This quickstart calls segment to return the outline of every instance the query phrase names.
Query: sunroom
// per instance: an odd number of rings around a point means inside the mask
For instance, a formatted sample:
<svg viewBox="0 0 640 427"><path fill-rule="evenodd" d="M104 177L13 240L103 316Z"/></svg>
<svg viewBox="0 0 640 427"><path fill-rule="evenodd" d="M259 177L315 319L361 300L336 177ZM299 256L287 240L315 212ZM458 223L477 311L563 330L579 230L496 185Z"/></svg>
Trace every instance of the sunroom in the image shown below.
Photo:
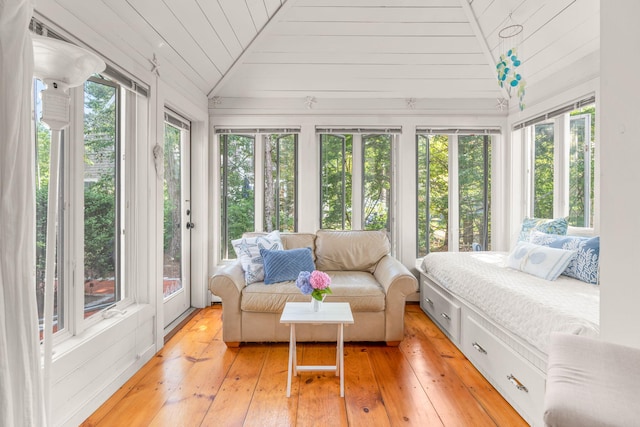
<svg viewBox="0 0 640 427"><path fill-rule="evenodd" d="M164 347L166 339L196 310L220 302L208 289L209 277L236 258L231 242L249 231L314 232L322 229L387 231L393 256L419 278L420 259L432 252L510 251L517 241L523 218L567 218L569 227L601 237L599 326L600 340L640 348L634 262L638 203L632 184L640 180L636 163L640 150L632 124L638 115L634 52L640 33L633 21L640 9L634 2L503 0L225 0L209 1L89 0L10 0L0 7L0 45L2 77L2 220L0 349L8 362L0 364L0 398L16 393L35 396L21 403L9 397L4 422L26 418L31 425L79 425ZM34 75L29 54L14 51L31 39L73 44L104 63L68 92L69 120L59 133L43 117L46 77ZM11 124L24 117L32 117L22 129L23 148L7 142L17 137ZM50 162L60 137L58 167ZM30 381L9 379L12 370ZM406 301L421 301L417 292Z"/></svg>

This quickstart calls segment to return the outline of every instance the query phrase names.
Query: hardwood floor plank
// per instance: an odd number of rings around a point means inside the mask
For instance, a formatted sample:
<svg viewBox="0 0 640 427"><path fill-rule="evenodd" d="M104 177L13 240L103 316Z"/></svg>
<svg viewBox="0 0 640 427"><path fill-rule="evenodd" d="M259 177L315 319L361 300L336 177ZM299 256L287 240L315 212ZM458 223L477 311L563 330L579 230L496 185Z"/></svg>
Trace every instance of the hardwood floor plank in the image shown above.
<svg viewBox="0 0 640 427"><path fill-rule="evenodd" d="M296 424L298 401L298 387L299 377L292 377L291 398L286 398L289 347L287 343L271 344L266 358L263 370L252 398L244 425L245 427L280 426L292 426Z"/></svg>
<svg viewBox="0 0 640 427"><path fill-rule="evenodd" d="M346 344L345 349L345 401L349 426L377 426L382 427L391 425L384 404L369 358L370 346L362 345Z"/></svg>
<svg viewBox="0 0 640 427"><path fill-rule="evenodd" d="M253 344L240 347L238 353L207 414L203 420L202 425L209 426L242 426L255 391L269 349L268 345Z"/></svg>
<svg viewBox="0 0 640 427"><path fill-rule="evenodd" d="M182 425L189 426L198 426L205 417L229 370L237 355L238 350L228 349L223 342L213 340L198 359L193 360L193 365L189 370L180 385L168 398L150 424L152 426Z"/></svg>
<svg viewBox="0 0 640 427"><path fill-rule="evenodd" d="M169 340L161 351L155 356L106 402L84 422L83 426L268 426L313 426L322 425L341 426L436 425L457 426L525 426L525 422L422 311L417 304L407 304L405 339L399 347L391 348L379 343L345 343L345 398L339 396L339 379L334 372L304 372L293 378L291 398L286 398L288 343L268 344L242 344L239 348L229 349L222 340L222 310L219 305L203 309ZM304 365L335 364L335 343L303 343L298 345L298 363Z"/></svg>
<svg viewBox="0 0 640 427"><path fill-rule="evenodd" d="M419 381L409 363L399 348L379 347L369 354L372 364L388 415L392 425L406 425L443 426L442 422Z"/></svg>
<svg viewBox="0 0 640 427"><path fill-rule="evenodd" d="M430 338L426 337L412 319L408 319L405 327L407 331L405 339L401 345L401 349L409 361L418 379L421 383L444 425L478 425L487 426L494 425L493 421L459 377L456 372L448 363L449 356L444 356L434 348Z"/></svg>
<svg viewBox="0 0 640 427"><path fill-rule="evenodd" d="M302 427L311 426L347 426L348 424L344 398L340 397L340 381L334 372L303 372L297 374L300 376L298 398L298 411L296 426ZM306 343L298 346L299 350L302 346L301 355L298 360L298 365L335 365L336 349L335 344L317 343Z"/></svg>
<svg viewBox="0 0 640 427"><path fill-rule="evenodd" d="M145 374L141 376L135 375L138 380L127 392L114 407L105 414L96 425L101 426L118 425L114 420L123 419L130 419L130 425L147 425L155 416L171 393L179 387L189 369L209 344L198 338L199 331L212 331L220 321L213 316L207 317L203 316L196 320L192 328L184 334L175 336L166 347L147 363L150 367L144 370ZM127 388L129 382L122 387Z"/></svg>

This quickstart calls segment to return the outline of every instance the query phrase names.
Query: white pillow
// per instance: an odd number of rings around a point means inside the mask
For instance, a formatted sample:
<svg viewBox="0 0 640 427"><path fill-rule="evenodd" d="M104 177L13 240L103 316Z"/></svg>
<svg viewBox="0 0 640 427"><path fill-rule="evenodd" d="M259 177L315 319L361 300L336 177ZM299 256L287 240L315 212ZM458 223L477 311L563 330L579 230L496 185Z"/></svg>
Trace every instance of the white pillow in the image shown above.
<svg viewBox="0 0 640 427"><path fill-rule="evenodd" d="M275 250L283 250L283 247L280 236L279 231L276 230L268 234L254 237L236 239L231 242L235 252L242 265L245 275L246 284L263 281L264 279L264 266L263 259L260 253L260 249Z"/></svg>
<svg viewBox="0 0 640 427"><path fill-rule="evenodd" d="M506 262L506 266L544 279L554 281L563 272L576 255L576 251L553 248L538 245L526 242L519 242L509 255Z"/></svg>

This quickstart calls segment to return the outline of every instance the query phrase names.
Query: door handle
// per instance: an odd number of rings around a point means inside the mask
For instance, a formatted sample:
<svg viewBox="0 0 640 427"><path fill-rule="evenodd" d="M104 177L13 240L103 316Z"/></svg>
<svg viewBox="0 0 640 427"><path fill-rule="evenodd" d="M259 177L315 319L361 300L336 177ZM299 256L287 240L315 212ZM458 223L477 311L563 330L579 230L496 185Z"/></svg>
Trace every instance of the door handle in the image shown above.
<svg viewBox="0 0 640 427"><path fill-rule="evenodd" d="M186 224L186 228L188 229L192 229L195 228L195 224L192 222L187 222Z"/></svg>

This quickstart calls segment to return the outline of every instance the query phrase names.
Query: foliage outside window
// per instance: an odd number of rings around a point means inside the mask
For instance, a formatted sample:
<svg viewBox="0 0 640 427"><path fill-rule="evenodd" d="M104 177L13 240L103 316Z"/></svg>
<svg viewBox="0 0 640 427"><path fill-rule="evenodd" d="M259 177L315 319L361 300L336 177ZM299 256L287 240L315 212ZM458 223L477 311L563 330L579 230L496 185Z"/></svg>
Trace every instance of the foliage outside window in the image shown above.
<svg viewBox="0 0 640 427"><path fill-rule="evenodd" d="M351 229L352 199L353 148L353 135L339 135L321 134L320 138L321 164L321 229Z"/></svg>
<svg viewBox="0 0 640 427"><path fill-rule="evenodd" d="M124 162L122 155L124 144L120 139L121 89L119 85L101 76L94 76L74 91L83 90L82 118L72 114L70 127L62 133L62 142L60 176L60 209L56 242L56 261L54 283L54 332L59 332L75 323L75 330L83 330L75 321L79 317L85 319L125 298L123 274L124 228ZM34 96L36 160L36 290L38 313L42 326L43 320L45 260L46 248L46 224L49 176L50 131L41 121L41 102L38 96L44 85L38 80L34 80ZM83 245L81 249L83 263L76 266L83 271L81 278L75 279L72 274L65 274L65 265L70 264L78 252L74 246L75 239L65 242L66 236L80 236ZM71 141L69 129L73 129L77 119L81 120L83 134L74 137L78 142ZM81 210L64 208L62 201L69 201L68 206L81 206ZM75 310L82 310L81 316L76 316ZM74 280L81 286L72 286Z"/></svg>
<svg viewBox="0 0 640 427"><path fill-rule="evenodd" d="M491 190L491 138L487 135L464 135L418 134L416 139L417 149L417 256L421 257L430 252L486 250L491 248L490 208ZM452 234L457 236L458 242L452 247L450 240ZM457 174L457 180L451 180L451 173ZM456 201L454 205L450 206L450 200ZM457 224L453 218L458 218Z"/></svg>
<svg viewBox="0 0 640 427"><path fill-rule="evenodd" d="M536 124L533 129L534 135L534 162L533 173L534 179L533 190L533 217L538 218L553 218L554 184L554 123Z"/></svg>
<svg viewBox="0 0 640 427"><path fill-rule="evenodd" d="M543 123L531 125L525 129L531 155L530 166L531 174L530 178L531 194L529 214L538 218L567 217L569 225L580 227L593 227L594 201L595 150L594 136L595 132L595 105L589 105L555 117ZM555 135L555 130L561 126L568 126L568 131ZM555 212L560 206L563 211ZM566 156L558 155L567 152Z"/></svg>
<svg viewBox="0 0 640 427"><path fill-rule="evenodd" d="M255 143L255 137L244 135L226 135L220 135L220 167L222 189L220 202L221 208L221 259L227 259L236 258L230 241L240 238L245 231L254 231L255 193L254 163Z"/></svg>
<svg viewBox="0 0 640 427"><path fill-rule="evenodd" d="M86 317L122 299L121 279L119 266L120 260L119 254L121 246L118 222L122 220L119 210L122 190L119 178L119 166L117 161L120 151L117 122L119 101L117 87L106 80L93 78L85 83L84 108L84 127L85 153L84 184L84 274L85 290L84 301Z"/></svg>
<svg viewBox="0 0 640 427"><path fill-rule="evenodd" d="M363 171L363 229L370 230L390 229L391 188L392 150L392 135L384 134L376 134L372 135L363 135L363 160L364 164Z"/></svg>
<svg viewBox="0 0 640 427"><path fill-rule="evenodd" d="M296 161L297 155L297 134L274 134L265 136L265 164L264 223L265 231L269 232L276 230L292 232L296 230L296 185L297 165Z"/></svg>
<svg viewBox="0 0 640 427"><path fill-rule="evenodd" d="M490 250L491 225L490 205L491 197L491 176L490 171L491 159L490 138L486 135L479 136L459 136L458 140L459 202L459 251L482 250Z"/></svg>

